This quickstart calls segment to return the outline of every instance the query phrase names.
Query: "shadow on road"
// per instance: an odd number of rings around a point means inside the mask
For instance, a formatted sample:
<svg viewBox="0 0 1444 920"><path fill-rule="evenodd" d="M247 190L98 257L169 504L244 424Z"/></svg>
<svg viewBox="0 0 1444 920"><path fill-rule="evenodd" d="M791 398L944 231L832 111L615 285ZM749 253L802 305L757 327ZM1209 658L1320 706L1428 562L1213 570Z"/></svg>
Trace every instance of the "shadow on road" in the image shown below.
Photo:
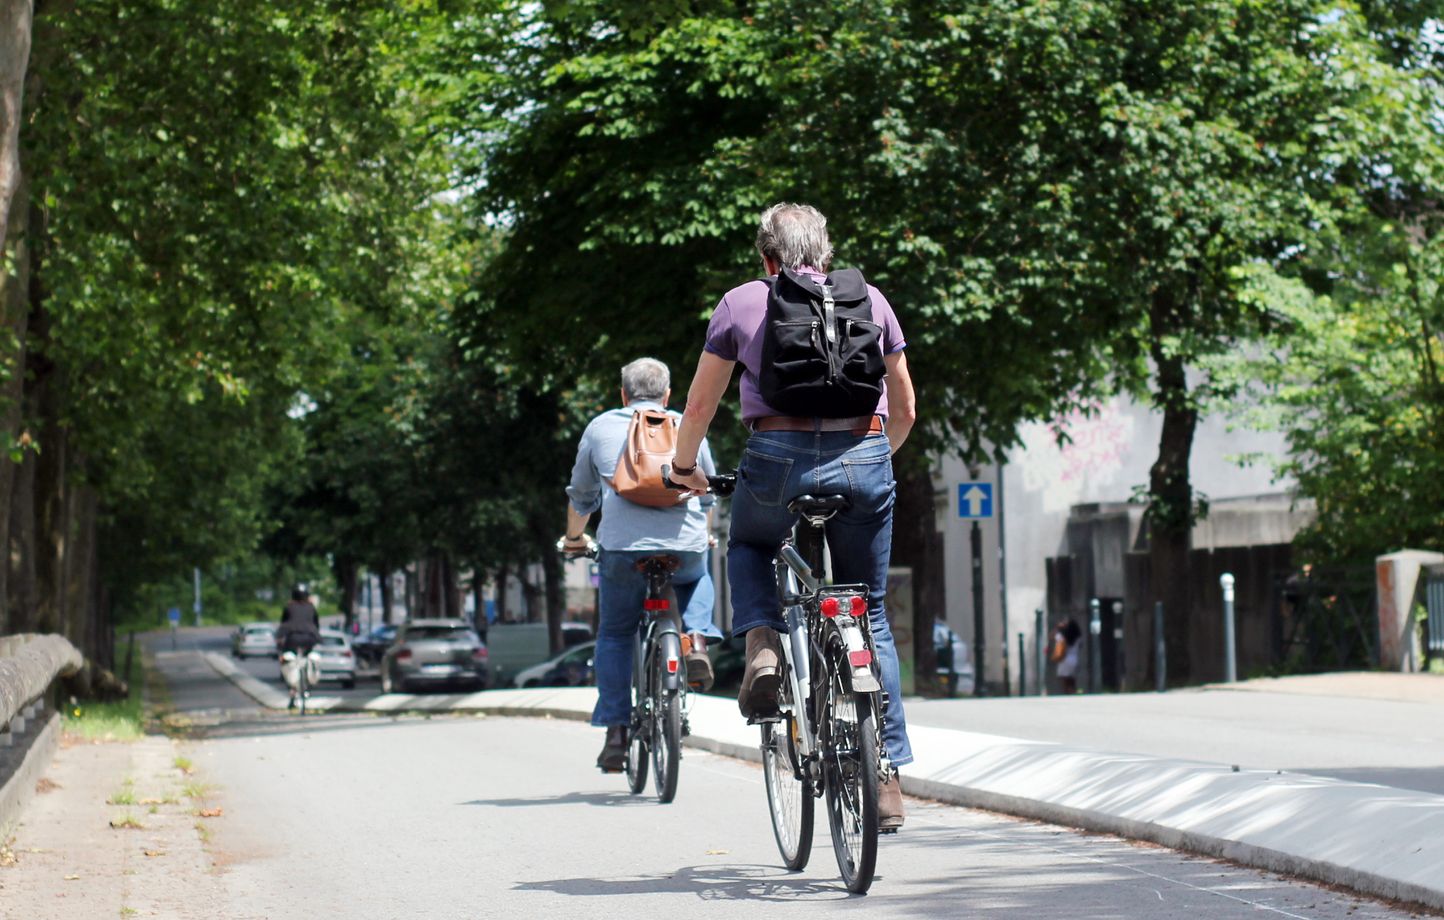
<svg viewBox="0 0 1444 920"><path fill-rule="evenodd" d="M655 798L647 795L634 795L624 792L569 792L556 795L516 798L482 799L459 803L465 805L499 807L503 808L583 804L607 807L656 806Z"/></svg>
<svg viewBox="0 0 1444 920"><path fill-rule="evenodd" d="M769 901L842 901L851 897L836 881L818 882L807 881L778 867L750 865L683 866L670 874L615 878L573 878L518 883L512 890L541 891L584 897L640 896L668 893L693 894L704 900Z"/></svg>

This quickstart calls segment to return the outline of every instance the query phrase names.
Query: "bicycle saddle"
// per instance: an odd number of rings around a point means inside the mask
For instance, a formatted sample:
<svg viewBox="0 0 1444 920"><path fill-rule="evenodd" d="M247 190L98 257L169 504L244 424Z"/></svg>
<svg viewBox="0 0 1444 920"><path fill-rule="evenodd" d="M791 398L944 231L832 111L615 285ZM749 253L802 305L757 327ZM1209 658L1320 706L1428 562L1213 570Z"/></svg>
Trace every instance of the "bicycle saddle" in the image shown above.
<svg viewBox="0 0 1444 920"><path fill-rule="evenodd" d="M660 554L639 559L635 564L635 569L640 572L653 572L671 574L678 570L683 562L679 557L669 554Z"/></svg>
<svg viewBox="0 0 1444 920"><path fill-rule="evenodd" d="M846 496L839 494L816 496L805 494L794 498L788 504L789 511L796 514L809 515L830 515L846 510L850 507L850 499Z"/></svg>

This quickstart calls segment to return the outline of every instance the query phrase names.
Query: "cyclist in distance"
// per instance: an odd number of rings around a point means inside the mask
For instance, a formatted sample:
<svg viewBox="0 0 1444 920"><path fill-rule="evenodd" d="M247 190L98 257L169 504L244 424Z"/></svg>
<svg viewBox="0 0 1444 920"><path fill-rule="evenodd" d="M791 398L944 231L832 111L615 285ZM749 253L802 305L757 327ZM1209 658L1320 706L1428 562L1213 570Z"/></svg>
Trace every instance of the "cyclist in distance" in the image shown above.
<svg viewBox="0 0 1444 920"><path fill-rule="evenodd" d="M274 637L280 653L292 651L302 660L320 641L320 628L318 611L310 601L307 587L303 583L293 587L291 600L283 608L280 624ZM296 706L296 690L294 686L290 688L289 708Z"/></svg>
<svg viewBox="0 0 1444 920"><path fill-rule="evenodd" d="M672 577L684 629L690 635L691 651L686 657L687 681L706 690L714 677L706 651L707 638L722 638L712 621L715 591L707 566L711 496L696 498L674 493L670 507L657 507L636 503L619 495L613 485L637 410L663 412L670 397L670 372L664 363L651 358L640 358L621 368L621 408L609 410L592 419L582 435L569 485L563 552L580 553L589 549L585 530L592 515L600 509L603 515L597 532L599 579L598 631L594 660L598 696L590 724L608 730L596 765L606 773L624 770L632 706L631 691L634 645L647 588L645 575L636 569L637 561L663 553L676 556L682 562ZM704 442L691 449L706 471L715 472L710 452ZM679 413L666 412L674 420Z"/></svg>
<svg viewBox="0 0 1444 920"><path fill-rule="evenodd" d="M778 601L772 558L796 521L787 504L796 495L837 493L848 496L851 506L828 522L826 532L836 583L867 584L869 617L882 683L888 697L883 723L883 742L894 773L879 788L879 827L895 831L905 818L896 768L913 761L902 706L898 657L884 608L895 493L891 456L904 442L916 419L914 393L903 352L905 341L893 309L878 289L868 284L863 298L861 275L852 274L859 301L870 299L873 327L886 377L875 410L847 418L819 409L817 417L789 415L763 401L764 337L775 334L768 326L769 300L783 283L820 293L833 255L823 215L811 206L780 202L762 213L755 243L768 279L749 281L727 292L715 308L688 397L670 478L699 493L708 487L703 471L696 469L699 448L738 362L744 366L740 381L741 415L752 433L738 471L739 485L733 499L728 555L734 634L746 634L746 662L738 706L747 717L775 712L782 675L779 631L786 629ZM777 364L766 368L776 380Z"/></svg>

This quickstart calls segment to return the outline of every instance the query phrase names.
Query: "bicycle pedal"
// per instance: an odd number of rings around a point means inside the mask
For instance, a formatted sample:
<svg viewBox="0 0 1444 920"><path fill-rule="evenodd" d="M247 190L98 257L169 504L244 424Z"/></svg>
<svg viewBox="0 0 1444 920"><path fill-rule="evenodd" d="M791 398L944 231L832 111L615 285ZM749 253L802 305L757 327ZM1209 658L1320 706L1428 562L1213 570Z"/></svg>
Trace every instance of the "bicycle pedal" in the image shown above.
<svg viewBox="0 0 1444 920"><path fill-rule="evenodd" d="M767 715L755 715L748 718L747 725L776 724L783 721L782 715L778 713Z"/></svg>

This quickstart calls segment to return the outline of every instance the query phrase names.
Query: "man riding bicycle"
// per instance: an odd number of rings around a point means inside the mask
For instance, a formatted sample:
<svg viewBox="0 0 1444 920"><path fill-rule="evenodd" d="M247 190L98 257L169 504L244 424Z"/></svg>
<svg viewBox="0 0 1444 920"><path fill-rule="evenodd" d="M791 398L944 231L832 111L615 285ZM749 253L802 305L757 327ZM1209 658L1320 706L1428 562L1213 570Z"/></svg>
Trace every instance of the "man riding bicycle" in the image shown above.
<svg viewBox="0 0 1444 920"><path fill-rule="evenodd" d="M320 641L319 615L314 605L310 601L306 585L298 585L293 588L291 600L284 607L280 624L275 634L276 644L282 656L287 652L294 652L298 660L303 660ZM290 688L290 697L288 708L295 708L297 689L293 684Z"/></svg>
<svg viewBox="0 0 1444 920"><path fill-rule="evenodd" d="M599 546L599 623L594 659L598 696L590 724L607 729L606 739L596 765L605 772L619 772L625 767L633 669L633 650L647 588L646 576L635 567L639 561L665 552L681 562L672 577L685 631L690 635L691 650L686 659L688 681L705 689L712 683L712 668L706 653L706 639L722 637L712 621L715 592L708 568L710 496L689 499L679 494L669 508L634 503L619 495L613 484L636 410L664 411L670 395L670 375L665 363L644 357L626 365L621 371L621 408L604 412L589 423L581 439L569 486L563 552L581 553L589 547L585 531L591 515L601 509L602 519L596 535ZM715 472L708 447L702 441L691 448L705 470ZM673 420L680 416L674 412L665 413Z"/></svg>
<svg viewBox="0 0 1444 920"><path fill-rule="evenodd" d="M746 635L746 662L739 704L744 716L763 716L775 710L782 677L779 631L785 631L774 578L773 557L795 522L787 502L802 494L841 493L851 504L828 522L826 532L836 582L867 584L869 619L883 686L888 695L882 739L893 768L912 762L903 711L897 651L884 609L895 491L890 455L902 445L915 421L914 393L904 356L905 341L891 305L875 287L866 285L887 379L874 411L850 417L788 415L767 404L762 397L763 354L770 297L782 278L821 292L832 255L824 216L811 206L780 203L762 214L756 241L768 281L750 281L726 293L713 313L678 435L672 480L701 493L708 482L694 459L738 362L744 365L740 383L742 416L752 433L738 471L739 487L734 494L728 554L734 633ZM896 772L879 788L879 827L885 831L899 828L905 815Z"/></svg>

